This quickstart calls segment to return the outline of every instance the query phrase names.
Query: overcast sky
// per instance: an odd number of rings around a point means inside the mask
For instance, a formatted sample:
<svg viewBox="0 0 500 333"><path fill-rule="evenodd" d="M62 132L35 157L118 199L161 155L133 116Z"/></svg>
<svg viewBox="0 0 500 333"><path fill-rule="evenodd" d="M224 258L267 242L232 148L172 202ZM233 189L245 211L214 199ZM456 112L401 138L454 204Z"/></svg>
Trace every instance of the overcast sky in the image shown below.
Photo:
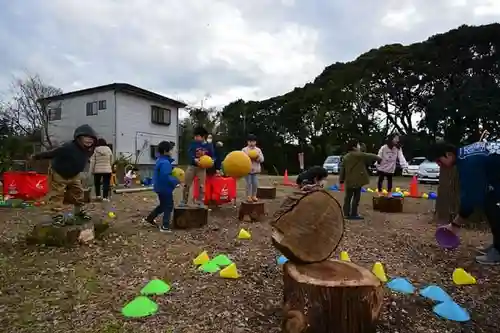
<svg viewBox="0 0 500 333"><path fill-rule="evenodd" d="M197 105L207 96L205 106L222 105L238 98L249 99L263 99L283 93L314 79L327 65L337 61L347 61L372 48L391 43L410 43L423 40L433 34L445 32L462 24L485 24L500 21L500 0L252 0L0 0L0 91L6 91L13 77L26 72L40 74L46 82L68 91L115 82L125 82Z"/></svg>

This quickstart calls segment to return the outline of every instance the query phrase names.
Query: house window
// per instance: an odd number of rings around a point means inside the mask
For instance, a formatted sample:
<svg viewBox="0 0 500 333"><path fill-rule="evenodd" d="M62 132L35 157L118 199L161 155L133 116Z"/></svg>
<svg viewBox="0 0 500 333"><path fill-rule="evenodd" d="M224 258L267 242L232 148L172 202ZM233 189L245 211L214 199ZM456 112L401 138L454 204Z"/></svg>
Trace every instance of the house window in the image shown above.
<svg viewBox="0 0 500 333"><path fill-rule="evenodd" d="M171 110L169 109L163 108L156 106L151 106L151 122L155 124L166 125L170 125L171 121Z"/></svg>
<svg viewBox="0 0 500 333"><path fill-rule="evenodd" d="M150 155L151 159L155 160L157 158L158 150L158 146L156 145L150 145Z"/></svg>
<svg viewBox="0 0 500 333"><path fill-rule="evenodd" d="M88 102L86 105L86 115L89 116L94 116L98 114L97 103L98 102Z"/></svg>
<svg viewBox="0 0 500 333"><path fill-rule="evenodd" d="M98 110L105 110L107 108L106 104L106 100L102 100L98 102Z"/></svg>
<svg viewBox="0 0 500 333"><path fill-rule="evenodd" d="M61 116L62 110L59 106L58 108L52 108L48 110L48 120L50 121L61 120Z"/></svg>

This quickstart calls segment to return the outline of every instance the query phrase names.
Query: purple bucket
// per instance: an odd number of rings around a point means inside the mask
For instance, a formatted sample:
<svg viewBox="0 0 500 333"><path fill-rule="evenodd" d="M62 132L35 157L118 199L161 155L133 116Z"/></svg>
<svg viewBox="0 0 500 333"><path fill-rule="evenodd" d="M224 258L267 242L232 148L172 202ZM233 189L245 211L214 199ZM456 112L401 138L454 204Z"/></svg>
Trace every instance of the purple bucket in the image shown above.
<svg viewBox="0 0 500 333"><path fill-rule="evenodd" d="M444 227L438 227L435 234L435 237L438 244L441 248L452 250L458 247L460 243L460 240L458 236L451 231Z"/></svg>

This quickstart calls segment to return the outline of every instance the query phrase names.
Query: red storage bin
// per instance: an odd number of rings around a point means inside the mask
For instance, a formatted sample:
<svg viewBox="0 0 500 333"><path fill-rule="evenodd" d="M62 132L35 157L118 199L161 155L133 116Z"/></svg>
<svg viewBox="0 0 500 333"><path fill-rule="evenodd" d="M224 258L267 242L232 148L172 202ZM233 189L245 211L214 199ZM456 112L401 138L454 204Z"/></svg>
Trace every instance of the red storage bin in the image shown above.
<svg viewBox="0 0 500 333"><path fill-rule="evenodd" d="M224 177L214 175L216 176L207 176L205 184L205 195L204 202L207 206L210 202L219 205L226 203L230 203L236 199L237 193L236 179L229 177ZM193 182L193 197L197 200L199 193L199 181L196 176Z"/></svg>
<svg viewBox="0 0 500 333"><path fill-rule="evenodd" d="M17 172L11 171L3 173L3 195L25 200L36 200L45 196L48 192L48 179L46 175L39 174L35 172Z"/></svg>

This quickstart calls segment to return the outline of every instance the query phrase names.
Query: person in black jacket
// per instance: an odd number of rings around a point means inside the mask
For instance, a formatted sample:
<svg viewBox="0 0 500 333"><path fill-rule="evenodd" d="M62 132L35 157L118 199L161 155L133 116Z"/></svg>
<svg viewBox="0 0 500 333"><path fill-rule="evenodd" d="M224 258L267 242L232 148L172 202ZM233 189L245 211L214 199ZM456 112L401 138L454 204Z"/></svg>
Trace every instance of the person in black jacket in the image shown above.
<svg viewBox="0 0 500 333"><path fill-rule="evenodd" d="M82 125L77 128L74 133L74 139L52 150L33 155L32 158L36 160L47 159L51 159L51 166L49 172L49 180L51 189L46 207L52 212L54 225L64 225L65 223L62 213L65 195L68 195L74 205L74 213L75 217L90 221L91 217L85 212L84 205L84 192L80 175L84 170L89 161L93 153L97 139L95 131L88 125Z"/></svg>

